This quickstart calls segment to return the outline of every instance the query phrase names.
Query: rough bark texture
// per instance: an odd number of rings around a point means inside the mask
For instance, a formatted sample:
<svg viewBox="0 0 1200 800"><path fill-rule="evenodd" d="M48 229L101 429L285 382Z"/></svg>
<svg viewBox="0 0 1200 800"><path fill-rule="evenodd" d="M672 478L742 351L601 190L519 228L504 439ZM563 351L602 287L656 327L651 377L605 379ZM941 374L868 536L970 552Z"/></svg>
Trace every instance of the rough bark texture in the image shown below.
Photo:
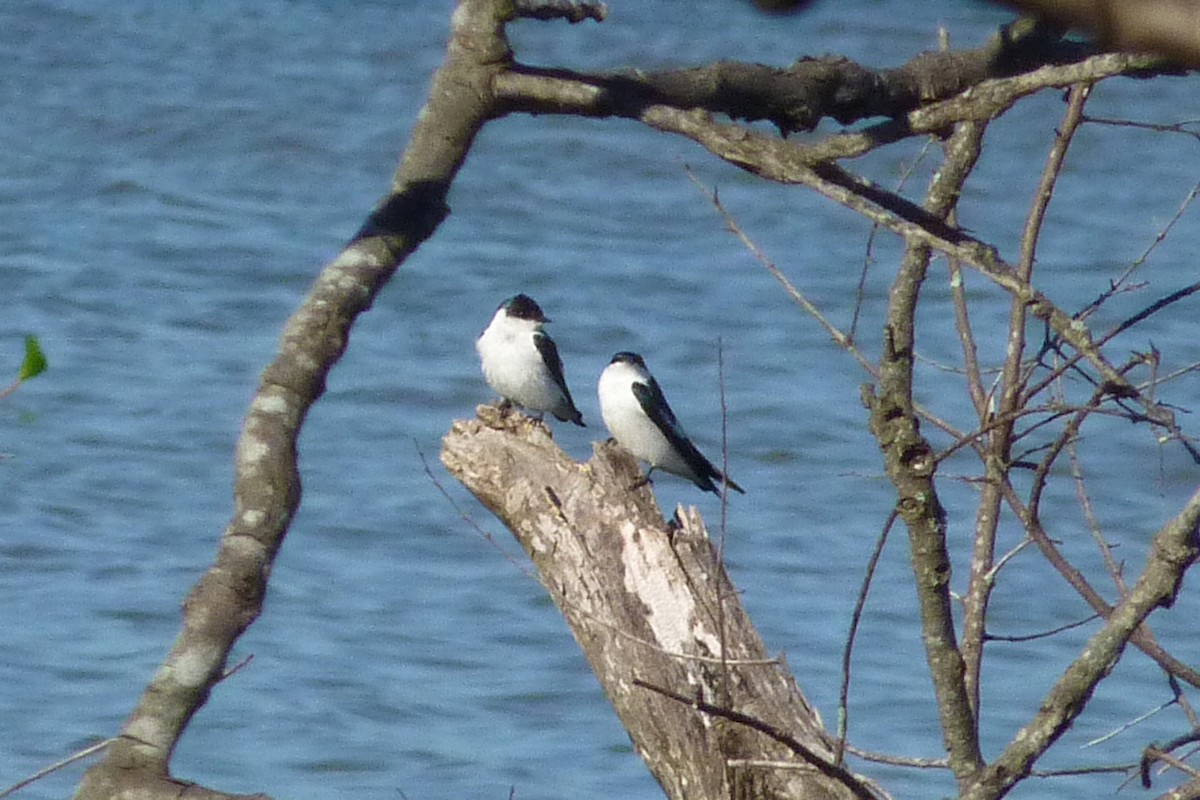
<svg viewBox="0 0 1200 800"><path fill-rule="evenodd" d="M985 81L1012 77L1045 65L1078 66L1097 53L1093 46L1062 39L1062 30L1021 21L1006 27L980 48L921 53L897 69L873 69L840 56L802 57L786 68L742 62L724 61L689 68L654 72L641 70L602 74L589 74L514 64L511 70L499 75L495 91L507 111L550 112L642 118L649 107L658 106L718 112L739 120L772 122L782 135L811 130L826 116L844 124L877 117L901 120L909 113L932 102L952 98ZM913 135L913 131L903 128L887 134L893 138ZM843 154L828 153L821 157L839 157Z"/></svg>
<svg viewBox="0 0 1200 800"><path fill-rule="evenodd" d="M513 9L495 0L464 0L456 11L445 63L435 76L428 103L422 112L390 191L346 249L323 269L309 293L284 328L278 353L265 369L237 444L233 513L213 563L184 600L182 630L102 761L88 770L75 796L79 800L149 800L184 797L234 797L173 779L169 771L170 758L184 730L222 676L230 650L238 638L259 615L272 564L301 499L296 444L306 413L324 392L326 375L346 349L351 327L405 258L430 236L447 213L444 198L490 108L490 77L506 63L510 52L501 32Z"/></svg>
<svg viewBox="0 0 1200 800"><path fill-rule="evenodd" d="M676 522L665 522L649 487L630 490L640 471L630 456L613 443L596 444L594 457L583 465L573 461L555 445L545 426L516 414L504 415L485 405L476 420L456 422L444 441L442 460L451 473L503 521L531 558L542 582L565 617L638 751L670 798L841 798L869 796L861 783L835 780L761 732L715 717L634 684L638 680L751 716L789 733L826 763L832 761L830 742L818 716L796 686L785 663L769 657L716 556L701 519L694 509L677 511Z"/></svg>
<svg viewBox="0 0 1200 800"><path fill-rule="evenodd" d="M900 269L889 293L888 320L884 331L878 394L865 391L865 400L871 414L870 427L884 454L885 468L897 492L897 511L908 529L914 582L921 611L922 637L937 698L944 740L952 768L961 787L966 784L983 764L978 738L977 720L964 681L964 662L957 643L950 591L951 565L946 539L946 516L938 496L935 478L937 462L933 448L921 433L913 402L913 370L916 347L916 313L932 252L927 244L909 239ZM937 173L926 199L925 210L940 219L949 220L964 184L980 154L984 125L962 122L945 144L946 158Z"/></svg>

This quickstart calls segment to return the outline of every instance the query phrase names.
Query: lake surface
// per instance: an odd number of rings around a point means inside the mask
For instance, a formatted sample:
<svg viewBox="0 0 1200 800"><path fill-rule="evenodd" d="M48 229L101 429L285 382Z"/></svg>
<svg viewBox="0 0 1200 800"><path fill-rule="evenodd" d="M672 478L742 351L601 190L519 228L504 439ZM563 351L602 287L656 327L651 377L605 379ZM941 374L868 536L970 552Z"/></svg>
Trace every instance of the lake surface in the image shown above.
<svg viewBox="0 0 1200 800"><path fill-rule="evenodd" d="M834 724L841 648L864 565L893 500L857 397L864 376L739 245L684 170L713 187L750 236L837 324L848 325L870 228L859 219L801 189L765 186L690 145L622 121L515 117L487 126L451 195L452 215L364 314L301 438L304 502L276 565L264 613L234 651L253 662L217 689L180 743L174 774L220 789L290 798L500 798L660 798L562 622L507 533L438 464L439 437L491 395L480 376L472 343L502 298L526 290L545 307L588 429L556 425L556 439L579 460L602 435L593 382L616 349L642 352L702 450L719 454L718 343L723 348L732 476L749 491L731 500L727 552L732 576L771 651L786 651L800 686ZM0 404L0 785L6 785L117 730L177 632L180 600L209 563L231 510L232 450L242 415L286 317L386 188L445 42L449 2L47 2L0 5L0 366L15 372L24 333L39 334L52 369ZM978 3L827 2L796 18L763 18L741 3L615 0L604 25L522 22L510 30L520 60L585 69L675 67L728 57L780 65L828 51L886 68L934 46L942 24L957 47L979 44L1007 15ZM1154 241L1198 178L1195 139L1088 126L1075 141L1039 256L1043 288L1068 311L1083 308ZM858 746L924 758L942 755L901 531L884 552L856 650L850 732ZM1118 420L1099 423L1081 445L1097 515L1133 575L1150 536L1196 486L1200 471L1175 445L1157 446L1149 430ZM963 206L962 222L1010 258L1063 104L1048 91L995 125ZM1175 708L1098 747L1080 747L1170 698L1163 677L1138 653L1130 653L1047 765L1120 763L1187 729ZM991 646L984 703L989 756L1010 738L1094 625L1048 641ZM991 622L995 634L1030 634L1086 617L1085 607L1031 550L1000 581ZM1199 117L1195 79L1107 82L1096 91L1088 113L1169 122ZM1118 298L1100 313L1108 325L1194 280L1200 232L1191 208L1140 274L1147 288ZM1129 350L1161 349L1164 373L1198 360L1194 298L1119 340ZM942 266L927 288L920 344L924 379L960 359ZM957 589L964 589L974 464L948 461L941 487L951 517ZM898 246L879 237L859 329L864 348L873 354ZM1098 564L1066 481L1048 503L1046 525L1085 569ZM968 275L984 362L998 363L1008 300L984 281ZM1155 628L1186 662L1200 662L1194 579L1174 610L1155 616ZM899 797L935 797L952 791L947 774L864 767ZM1117 790L1116 777L1028 784L1017 797L1097 797ZM853 166L889 187L918 156L921 142L894 147ZM667 477L655 486L662 507L693 502L715 520L717 501ZM965 428L972 416L963 394L924 387L922 399ZM83 770L79 765L23 791L26 798L68 797ZM1161 387L1162 398L1190 409L1200 387L1192 374ZM439 482L491 539L467 524L437 486ZM1021 534L1006 526L1005 549Z"/></svg>

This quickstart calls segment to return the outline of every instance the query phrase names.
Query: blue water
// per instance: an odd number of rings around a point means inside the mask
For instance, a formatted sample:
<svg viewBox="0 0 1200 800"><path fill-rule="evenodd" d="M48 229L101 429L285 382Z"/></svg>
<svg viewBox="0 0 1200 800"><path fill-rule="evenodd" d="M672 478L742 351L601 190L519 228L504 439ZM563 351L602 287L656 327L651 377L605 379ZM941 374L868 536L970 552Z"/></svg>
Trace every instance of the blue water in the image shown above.
<svg viewBox="0 0 1200 800"><path fill-rule="evenodd" d="M234 651L253 662L217 689L179 746L174 773L231 792L265 791L278 798L396 797L639 798L659 797L566 629L506 532L443 471L436 456L449 422L488 400L471 343L502 298L524 289L545 306L588 428L556 427L556 439L580 460L602 434L593 382L615 349L642 351L702 449L718 450L717 340L724 349L732 475L750 491L730 506L729 567L771 651L786 651L799 684L833 724L841 646L863 567L892 500L857 394L864 377L733 238L684 170L690 166L766 252L838 325L848 325L869 229L860 219L800 189L764 186L687 143L618 121L512 118L487 126L451 194L452 216L399 273L360 322L301 438L305 500L275 567L264 613ZM0 785L5 785L117 729L177 633L180 600L208 564L231 509L232 450L241 417L288 313L386 188L446 39L450 3L299 2L101 3L54 1L0 5L0 364L14 372L25 332L39 334L52 369L0 404ZM825 2L799 18L763 19L743 4L615 1L604 25L515 24L511 37L523 61L585 68L670 67L729 57L784 65L799 55L837 52L879 67L899 65L948 27L956 45L977 44L1006 15L978 3ZM1075 141L1039 256L1043 288L1068 310L1083 307L1152 242L1197 179L1192 139L1090 126ZM941 753L901 530L886 548L856 650L850 730L859 746L928 758ZM1145 428L1100 420L1081 444L1096 511L1132 576L1151 534L1195 487L1200 471L1174 446L1158 447ZM1010 257L1063 103L1049 91L996 123L962 209L962 222ZM1185 730L1175 709L1098 748L1078 747L1167 699L1166 683L1144 657L1131 652L1049 761L1058 766L1134 760L1144 744ZM991 646L984 692L988 754L1002 747L1094 626L1052 640ZM1036 632L1086 616L1085 608L1032 550L1023 552L999 582L991 628L1002 635ZM923 400L964 428L972 415L958 385L936 365L959 363L940 264L927 288L921 335ZM1107 82L1096 91L1089 113L1170 122L1197 116L1194 79ZM1147 289L1117 298L1100 316L1108 325L1192 280L1200 234L1191 209L1141 273ZM1196 360L1193 298L1121 339L1113 352L1158 346L1167 372ZM946 463L941 489L951 514L959 590L965 581L975 466L963 457ZM1001 359L1008 301L982 279L967 275L984 363ZM1083 568L1099 565L1066 482L1047 502L1046 524ZM859 328L864 351L874 355L897 243L879 238ZM1192 586L1174 610L1154 617L1158 634L1183 660L1200 661ZM950 793L946 774L859 766L901 797ZM1033 783L1017 797L1092 796L1115 791L1116 778ZM889 187L920 152L911 142L855 165ZM715 519L716 503L680 480L656 483L660 504L695 503ZM77 765L24 791L30 799L68 796L83 770ZM1190 408L1198 383L1189 375L1159 389L1165 399ZM1021 536L1011 523L1002 532L1006 550ZM909 185L919 195L929 165Z"/></svg>

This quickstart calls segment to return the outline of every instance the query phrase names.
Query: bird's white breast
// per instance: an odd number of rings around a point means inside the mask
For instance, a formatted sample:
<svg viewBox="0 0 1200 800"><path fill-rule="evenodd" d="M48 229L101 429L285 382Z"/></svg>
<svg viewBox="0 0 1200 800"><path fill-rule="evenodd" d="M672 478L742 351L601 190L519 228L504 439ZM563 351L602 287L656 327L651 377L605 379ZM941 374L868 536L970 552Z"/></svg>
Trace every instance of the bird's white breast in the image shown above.
<svg viewBox="0 0 1200 800"><path fill-rule="evenodd" d="M563 401L562 395L534 343L533 335L538 329L537 322L510 317L501 308L475 343L486 381L498 394L532 411L550 411L559 407Z"/></svg>
<svg viewBox="0 0 1200 800"><path fill-rule="evenodd" d="M624 362L617 362L609 365L601 375L598 385L598 398L604 423L614 438L638 459L677 474L690 474L691 471L671 446L656 424L646 415L632 389L634 382L645 382L646 378L638 369Z"/></svg>

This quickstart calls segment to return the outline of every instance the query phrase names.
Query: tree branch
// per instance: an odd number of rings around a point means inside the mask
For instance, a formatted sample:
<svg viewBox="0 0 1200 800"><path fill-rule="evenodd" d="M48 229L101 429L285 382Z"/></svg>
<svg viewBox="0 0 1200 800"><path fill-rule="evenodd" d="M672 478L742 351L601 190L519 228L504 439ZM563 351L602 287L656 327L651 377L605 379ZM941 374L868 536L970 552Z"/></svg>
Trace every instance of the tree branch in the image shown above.
<svg viewBox="0 0 1200 800"><path fill-rule="evenodd" d="M187 796L218 798L226 795L180 782L169 776L169 760L184 730L219 678L235 641L259 615L272 564L301 499L296 444L306 413L324 392L326 375L345 350L351 326L406 257L428 238L447 213L444 198L480 126L490 117L492 75L505 66L510 53L502 29L511 9L501 0L464 0L455 14L446 59L435 77L429 99L393 179L392 188L345 250L322 271L305 299L285 325L278 353L265 370L245 419L237 447L233 516L222 536L215 560L185 599L182 631L103 760L88 770L76 794L78 800L178 798L186 787Z"/></svg>
<svg viewBox="0 0 1200 800"><path fill-rule="evenodd" d="M949 589L950 561L945 539L945 516L933 479L937 464L931 446L920 433L912 399L916 308L932 252L926 243L909 240L901 267L891 288L882 352L878 394L864 388L864 399L870 412L870 426L884 455L886 471L897 492L897 511L908 527L913 570L922 619L922 636L937 698L944 739L952 768L961 786L965 786L982 765L975 712L964 682L964 663L956 641ZM979 156L983 130L982 124L971 122L961 125L946 144L946 160L933 181L924 212L943 220L955 206L964 182Z"/></svg>
<svg viewBox="0 0 1200 800"><path fill-rule="evenodd" d="M725 718L759 731L786 746L817 770L851 789L858 800L875 800L878 796L872 789L838 764L827 761L786 732L778 729L756 718L714 705L699 698L687 696L649 683L640 679L635 679L634 684L689 706L704 713Z"/></svg>
<svg viewBox="0 0 1200 800"><path fill-rule="evenodd" d="M540 20L564 19L573 24L591 19L597 22L603 22L607 15L607 5L601 2L591 2L572 0L514 0L515 16L525 18Z"/></svg>
<svg viewBox="0 0 1200 800"><path fill-rule="evenodd" d="M822 117L831 117L844 124L880 116L892 118L858 132L833 134L811 144L788 142L793 157L808 165L862 155L878 147L916 135L940 132L960 120L988 120L1005 112L1016 100L1042 90L1127 74L1143 75L1155 68L1154 60L1123 54L1102 54L1085 57L1064 43L1043 51L1045 62L997 60L995 44L971 51L923 54L895 71L874 71L843 58L803 59L787 69L727 61L679 71L591 74L513 64L512 69L497 74L493 91L500 102L499 113L569 114L596 117L615 116L639 120L654 127L655 108L720 112L736 119L772 121L783 133L814 128ZM1012 64L1020 64L1030 71L1013 73Z"/></svg>
<svg viewBox="0 0 1200 800"><path fill-rule="evenodd" d="M1003 484L1005 500L1017 515L1026 531L1047 560L1096 613L1106 620L1112 616L1113 608L1072 564L1063 556L1042 526L1037 514L1022 502L1011 483L1006 477ZM1159 644L1148 627L1143 625L1131 637L1132 642L1167 673L1195 687L1200 688L1200 672L1172 656Z"/></svg>
<svg viewBox="0 0 1200 800"><path fill-rule="evenodd" d="M999 423L990 434L983 466L985 477L980 499L968 587L963 603L963 647L968 689L974 709L978 710L987 611L994 580L995 539L999 522L1002 497L1002 476L1011 467L1011 450L1016 414L1026 405L1022 394L1025 384L1023 357L1025 352L1027 311L1024 303L1014 298L1010 302L1008 338L996 412ZM1021 252L1017 268L1018 274L1026 283L1032 280L1035 252L1045 215L1070 144L1081 121L1083 106L1090 91L1090 83L1072 87L1065 117L1057 132L1030 209L1021 241Z"/></svg>
<svg viewBox="0 0 1200 800"><path fill-rule="evenodd" d="M1101 630L1092 637L1042 701L1034 718L1016 734L1003 753L982 771L973 785L961 795L962 800L991 800L1002 797L1029 772L1037 758L1063 733L1083 710L1099 682L1110 673L1130 638L1153 609L1172 606L1181 585L1184 574L1200 555L1200 492L1196 492L1179 514L1156 533L1145 568L1126 598L1115 607Z"/></svg>
<svg viewBox="0 0 1200 800"><path fill-rule="evenodd" d="M715 725L689 708L635 687L634 677L693 696L728 697L730 709L786 731L826 762L833 762L831 739L793 680L784 662L770 659L719 562L698 513L680 508L673 523L665 523L650 488L630 489L640 474L633 459L613 443L597 444L593 458L581 466L556 447L546 427L517 414L504 415L485 405L476 420L455 422L443 443L442 459L448 470L507 526L531 558L546 589L563 614L640 755L671 799L705 800L742 796L753 785L755 797L784 799L814 796L852 797L851 787L812 770L764 768L763 763L806 765L793 751L759 732L736 725Z"/></svg>

